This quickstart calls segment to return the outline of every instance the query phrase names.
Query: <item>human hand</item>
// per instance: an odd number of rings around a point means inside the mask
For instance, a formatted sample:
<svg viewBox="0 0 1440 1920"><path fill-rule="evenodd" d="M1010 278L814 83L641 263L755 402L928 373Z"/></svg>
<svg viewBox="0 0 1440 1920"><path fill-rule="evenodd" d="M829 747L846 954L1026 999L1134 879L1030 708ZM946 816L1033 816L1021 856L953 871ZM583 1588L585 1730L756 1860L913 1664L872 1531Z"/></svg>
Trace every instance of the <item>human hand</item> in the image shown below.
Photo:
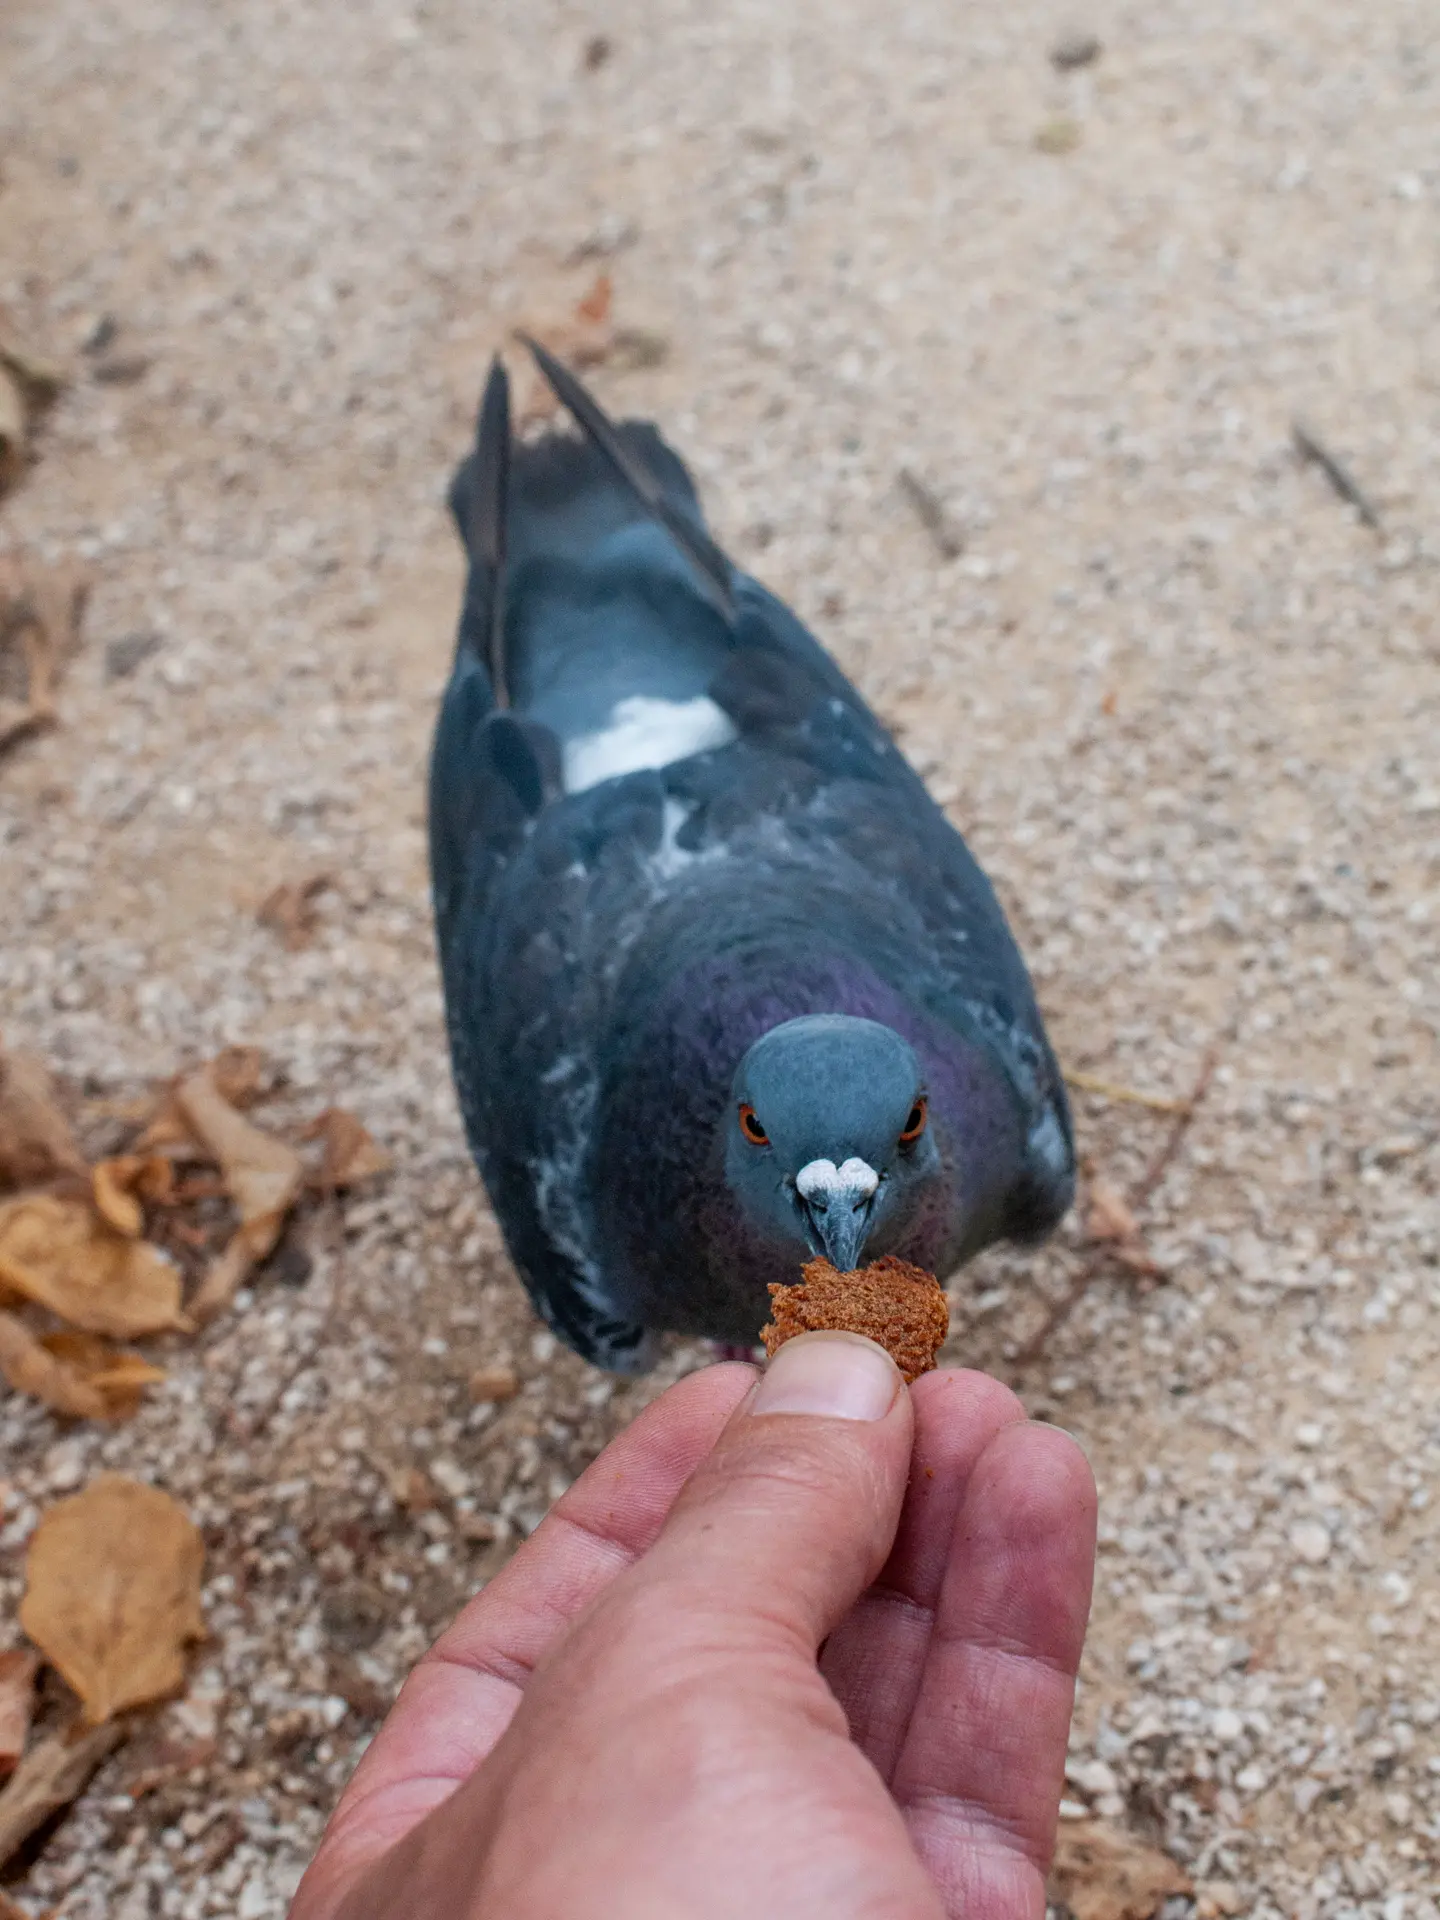
<svg viewBox="0 0 1440 1920"><path fill-rule="evenodd" d="M979 1372L932 1372L907 1392L886 1355L851 1335L814 1334L783 1346L757 1385L753 1368L721 1365L681 1380L606 1449L413 1673L342 1800L291 1911L300 1920L722 1920L769 1913L810 1920L1040 1920L1093 1567L1095 1494L1084 1456L1063 1432L1029 1423L1010 1391Z"/></svg>

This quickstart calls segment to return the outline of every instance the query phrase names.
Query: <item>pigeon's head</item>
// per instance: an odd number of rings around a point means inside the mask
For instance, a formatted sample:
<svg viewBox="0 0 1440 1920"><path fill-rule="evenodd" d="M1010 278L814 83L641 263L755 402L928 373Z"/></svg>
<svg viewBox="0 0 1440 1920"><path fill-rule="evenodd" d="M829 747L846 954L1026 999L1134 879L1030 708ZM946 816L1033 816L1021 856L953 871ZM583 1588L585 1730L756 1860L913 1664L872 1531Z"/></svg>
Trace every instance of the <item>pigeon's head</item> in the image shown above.
<svg viewBox="0 0 1440 1920"><path fill-rule="evenodd" d="M929 1192L942 1178L941 1158L929 1128L926 1095L919 1063L909 1044L888 1026L841 1014L800 1017L771 1029L748 1049L735 1075L725 1130L726 1179L752 1226L802 1260L819 1253L844 1272L897 1245Z"/></svg>

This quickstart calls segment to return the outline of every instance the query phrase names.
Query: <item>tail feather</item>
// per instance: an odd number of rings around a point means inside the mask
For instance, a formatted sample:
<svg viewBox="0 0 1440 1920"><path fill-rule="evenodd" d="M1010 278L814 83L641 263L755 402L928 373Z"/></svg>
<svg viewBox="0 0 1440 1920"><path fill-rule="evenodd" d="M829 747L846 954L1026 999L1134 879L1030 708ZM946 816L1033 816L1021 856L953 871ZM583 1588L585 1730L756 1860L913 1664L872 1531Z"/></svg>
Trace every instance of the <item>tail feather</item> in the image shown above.
<svg viewBox="0 0 1440 1920"><path fill-rule="evenodd" d="M552 431L531 442L516 442L512 436L509 379L497 355L491 366L478 413L475 444L455 474L448 501L471 564L460 626L459 648L486 669L495 708L506 711L514 704L511 678L516 596L524 602L536 579L554 578L554 563L591 564L599 549L624 529L653 522L672 544L681 567L695 575L728 624L734 620L733 568L708 531L687 467L647 421L612 422L581 383L536 342L527 341L542 370L582 432Z"/></svg>
<svg viewBox="0 0 1440 1920"><path fill-rule="evenodd" d="M505 654L505 594L508 550L511 449L509 378L498 356L493 360L479 410L474 451L457 472L450 493L450 506L472 564L460 637L477 645L488 667L495 704L502 709L509 706Z"/></svg>
<svg viewBox="0 0 1440 1920"><path fill-rule="evenodd" d="M636 447L635 438L613 422L581 382L535 339L522 336L551 387L591 443L634 497L637 503L665 528L690 561L728 619L734 614L732 565L696 516L682 509Z"/></svg>

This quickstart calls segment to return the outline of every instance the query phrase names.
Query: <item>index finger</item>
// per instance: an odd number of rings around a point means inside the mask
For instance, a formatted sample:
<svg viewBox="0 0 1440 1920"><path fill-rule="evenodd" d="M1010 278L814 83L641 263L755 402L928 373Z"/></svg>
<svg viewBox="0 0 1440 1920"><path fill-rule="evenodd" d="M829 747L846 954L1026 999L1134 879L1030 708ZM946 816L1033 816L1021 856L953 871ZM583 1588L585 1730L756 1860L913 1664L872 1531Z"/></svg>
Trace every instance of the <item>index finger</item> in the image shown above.
<svg viewBox="0 0 1440 1920"><path fill-rule="evenodd" d="M318 1920L332 1911L353 1876L400 1838L480 1767L510 1722L534 1667L605 1588L652 1545L684 1484L708 1453L756 1378L753 1367L731 1364L709 1368L684 1378L653 1403L595 1459L498 1576L471 1602L415 1669L347 1787L292 1910L291 1920Z"/></svg>

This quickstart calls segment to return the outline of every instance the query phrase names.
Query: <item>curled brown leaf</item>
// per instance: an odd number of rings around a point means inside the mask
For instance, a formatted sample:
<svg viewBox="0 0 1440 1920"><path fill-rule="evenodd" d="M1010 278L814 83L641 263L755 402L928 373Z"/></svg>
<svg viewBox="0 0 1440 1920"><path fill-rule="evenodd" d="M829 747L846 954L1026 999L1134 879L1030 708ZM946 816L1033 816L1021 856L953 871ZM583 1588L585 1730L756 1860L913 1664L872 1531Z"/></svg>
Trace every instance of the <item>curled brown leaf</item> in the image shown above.
<svg viewBox="0 0 1440 1920"><path fill-rule="evenodd" d="M209 1064L208 1073L218 1093L231 1106L247 1110L259 1096L263 1075L263 1056L258 1048L247 1046L230 1046L221 1050Z"/></svg>
<svg viewBox="0 0 1440 1920"><path fill-rule="evenodd" d="M219 1165L245 1231L260 1257L272 1250L286 1216L303 1185L303 1166L295 1150L250 1122L227 1100L210 1068L188 1077L177 1089L177 1103L194 1136Z"/></svg>
<svg viewBox="0 0 1440 1920"><path fill-rule="evenodd" d="M136 1412L146 1388L165 1379L165 1373L134 1352L114 1347L96 1335L65 1329L37 1337L18 1315L0 1309L0 1372L15 1391L31 1396L65 1417L120 1421Z"/></svg>
<svg viewBox="0 0 1440 1920"><path fill-rule="evenodd" d="M110 1226L123 1235L137 1239L144 1231L144 1205L166 1205L174 1190L174 1164L159 1154L131 1154L101 1161L91 1171L92 1192L96 1208Z"/></svg>
<svg viewBox="0 0 1440 1920"><path fill-rule="evenodd" d="M181 1284L178 1272L153 1245L118 1233L96 1212L89 1195L41 1194L24 1195L0 1204L0 1292L14 1293L47 1309L75 1328L123 1338L186 1326L180 1305Z"/></svg>
<svg viewBox="0 0 1440 1920"><path fill-rule="evenodd" d="M165 1381L166 1372L133 1350L118 1348L94 1334L68 1329L41 1335L41 1347L76 1378L86 1382L100 1394L105 1406L105 1417L114 1421L129 1418L138 1408L147 1388Z"/></svg>
<svg viewBox="0 0 1440 1920"><path fill-rule="evenodd" d="M320 871L301 880L280 883L264 900L257 911L258 922L278 934L288 951L297 951L308 945L317 928L318 918L315 904L321 894L334 886L333 875Z"/></svg>
<svg viewBox="0 0 1440 1920"><path fill-rule="evenodd" d="M226 1307L253 1267L271 1252L304 1183L304 1165L295 1150L251 1123L225 1098L213 1070L207 1067L184 1079L175 1090L177 1108L196 1140L218 1164L241 1221L236 1233L205 1278L190 1305L191 1316L202 1323Z"/></svg>
<svg viewBox="0 0 1440 1920"><path fill-rule="evenodd" d="M103 1419L109 1417L104 1395L90 1382L76 1375L63 1361L52 1355L17 1315L0 1309L0 1373L15 1391L35 1398L58 1413L72 1418Z"/></svg>
<svg viewBox="0 0 1440 1920"><path fill-rule="evenodd" d="M391 1158L375 1141L360 1121L345 1109L332 1107L325 1109L306 1130L305 1138L321 1140L322 1146L321 1166L311 1183L327 1192L345 1189L390 1170Z"/></svg>
<svg viewBox="0 0 1440 1920"><path fill-rule="evenodd" d="M1111 1259L1139 1278L1153 1280L1163 1278L1164 1271L1149 1250L1138 1220L1129 1202L1120 1189L1102 1175L1092 1174L1089 1181L1086 1231L1091 1241L1105 1250Z"/></svg>
<svg viewBox="0 0 1440 1920"><path fill-rule="evenodd" d="M143 1154L164 1153L184 1158L187 1153L204 1158L205 1149L179 1107L176 1094L187 1076L181 1075L166 1086L132 1150ZM238 1109L248 1109L258 1097L263 1075L263 1058L258 1048L234 1046L222 1050L205 1068L218 1093L230 1105Z"/></svg>
<svg viewBox="0 0 1440 1920"><path fill-rule="evenodd" d="M1140 1230L1137 1219L1120 1189L1102 1175L1096 1174L1089 1181L1086 1231L1090 1239L1099 1242L1125 1241L1139 1238Z"/></svg>
<svg viewBox="0 0 1440 1920"><path fill-rule="evenodd" d="M1191 1880L1173 1859L1126 1830L1095 1819L1061 1823L1050 1878L1050 1894L1071 1911L1075 1920L1150 1920L1167 1898L1191 1892Z"/></svg>

